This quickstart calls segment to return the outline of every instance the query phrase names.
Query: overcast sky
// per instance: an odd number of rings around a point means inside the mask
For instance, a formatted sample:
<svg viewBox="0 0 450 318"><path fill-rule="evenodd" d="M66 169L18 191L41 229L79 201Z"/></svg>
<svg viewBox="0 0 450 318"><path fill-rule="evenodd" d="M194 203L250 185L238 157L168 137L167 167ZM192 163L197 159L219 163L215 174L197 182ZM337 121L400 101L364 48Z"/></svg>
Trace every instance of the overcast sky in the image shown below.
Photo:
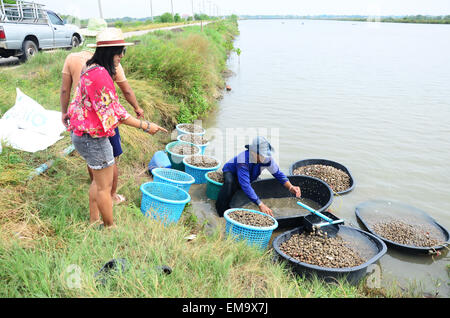
<svg viewBox="0 0 450 318"><path fill-rule="evenodd" d="M418 14L429 15L450 15L450 0L210 0L172 0L174 13L187 14L192 15L192 10L196 13L203 12L208 14L217 12L216 6L220 9L220 14L231 14L268 15L272 14L279 15L291 14L296 15L317 15L321 14L364 15L372 16L385 15L414 15ZM137 18L147 17L151 16L150 3L152 3L153 15L160 15L165 12L171 12L171 0L101 0L104 18L118 18L127 16ZM38 3L45 4L48 9L63 14L68 14L82 18L99 17L98 0L34 0Z"/></svg>

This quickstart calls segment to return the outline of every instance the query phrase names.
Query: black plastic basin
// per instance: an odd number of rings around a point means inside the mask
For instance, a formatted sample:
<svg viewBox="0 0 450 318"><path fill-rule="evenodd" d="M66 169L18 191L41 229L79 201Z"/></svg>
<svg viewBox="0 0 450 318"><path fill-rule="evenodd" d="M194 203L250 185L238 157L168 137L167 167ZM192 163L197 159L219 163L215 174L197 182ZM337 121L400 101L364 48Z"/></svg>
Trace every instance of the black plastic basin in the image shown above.
<svg viewBox="0 0 450 318"><path fill-rule="evenodd" d="M446 248L450 242L450 236L448 230L439 223L424 211L409 205L398 202L394 202L381 200L372 200L360 204L356 207L355 212L357 219L369 232L383 240L388 246L403 252L415 254L433 255L438 250ZM406 223L412 222L413 217L420 219L422 224L433 227L443 236L442 244L431 247L424 247L401 244L390 240L376 233L373 229L371 225L370 219L386 219L392 215L395 218L403 218Z"/></svg>
<svg viewBox="0 0 450 318"><path fill-rule="evenodd" d="M366 262L356 267L340 268L328 268L301 262L287 255L280 250L280 245L284 242L290 239L293 234L300 234L307 230L302 226L284 233L275 238L272 244L276 255L279 260L287 262L293 271L298 274L307 277L312 277L314 274L328 282L334 281L340 278L345 278L350 284L357 284L363 278L367 271L368 266L376 262L386 253L387 249L386 244L374 235L352 227L340 225L338 235L348 238L346 240L352 242L363 249L367 260Z"/></svg>
<svg viewBox="0 0 450 318"><path fill-rule="evenodd" d="M300 176L288 176L289 181L294 185L301 188L302 197L318 203L322 207L316 211L323 212L332 204L333 198L333 192L329 186L320 179L308 176L298 175ZM286 188L281 185L279 181L274 178L253 181L251 186L259 197L262 199L275 198L283 198L292 197L292 195ZM303 218L304 215L299 214L297 215L278 217L276 219L278 223L278 229L294 228L302 224ZM240 188L233 197L230 203L230 208L239 208L251 202L245 193Z"/></svg>
<svg viewBox="0 0 450 318"><path fill-rule="evenodd" d="M298 161L292 164L290 168L289 173L290 175L294 175L294 170L300 167L302 167L310 165L322 165L331 166L337 169L339 169L343 171L349 175L350 179L350 186L348 189L335 193L339 195L345 194L353 190L355 186L355 182L353 177L349 169L343 165L337 162L329 160L323 159L306 159L304 160Z"/></svg>

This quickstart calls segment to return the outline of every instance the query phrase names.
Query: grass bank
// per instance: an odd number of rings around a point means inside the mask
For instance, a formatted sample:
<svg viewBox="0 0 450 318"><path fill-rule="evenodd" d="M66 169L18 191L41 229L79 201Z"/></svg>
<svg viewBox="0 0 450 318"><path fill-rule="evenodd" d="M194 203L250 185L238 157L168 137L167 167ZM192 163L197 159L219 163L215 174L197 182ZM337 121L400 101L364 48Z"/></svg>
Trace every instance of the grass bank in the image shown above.
<svg viewBox="0 0 450 318"><path fill-rule="evenodd" d="M273 263L270 251L264 252L226 239L222 227L210 236L198 222L188 206L178 224L167 227L143 217L140 211L140 185L149 180L146 171L148 162L155 151L162 149L169 140L167 136L150 137L144 132L121 126L124 153L120 162L119 192L127 197L127 203L114 208L115 223L119 226L114 230L99 230L97 225L89 225L88 190L90 183L84 160L76 153L69 157L57 159L53 167L42 175L26 182L26 177L34 167L52 158L71 143L67 132L65 138L45 151L29 154L5 147L0 157L0 297L349 297L402 296L395 289L381 292L367 290L364 284L352 286L340 281L333 284L324 284L319 279L307 280L294 276L283 264ZM201 31L200 27L189 27L180 32L167 31L154 33L138 38L142 45L130 48L122 62L129 81L147 118L171 129L179 121L191 121L205 115L216 103L224 84L221 74L225 71L227 55L232 48L232 40L238 32L236 21L224 21L208 25ZM52 54L40 54L25 65L0 71L0 113L2 114L14 104L16 87L49 109L59 110L59 91L61 83L61 70L68 51L59 51ZM111 258L123 258L127 260L127 271L110 278L105 285L97 284L95 273ZM173 270L171 275L161 274L155 267L168 264ZM185 238L194 232L198 237L190 242ZM123 102L130 112L132 107Z"/></svg>

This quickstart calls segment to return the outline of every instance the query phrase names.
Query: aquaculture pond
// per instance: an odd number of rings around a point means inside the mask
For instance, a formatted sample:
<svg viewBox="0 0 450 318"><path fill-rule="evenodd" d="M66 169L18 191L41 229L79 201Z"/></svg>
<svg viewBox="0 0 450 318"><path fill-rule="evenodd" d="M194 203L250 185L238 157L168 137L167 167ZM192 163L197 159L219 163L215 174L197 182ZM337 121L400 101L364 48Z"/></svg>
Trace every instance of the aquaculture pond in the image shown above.
<svg viewBox="0 0 450 318"><path fill-rule="evenodd" d="M233 45L241 51L240 56L232 54L228 62L231 73L226 82L232 90L224 90L224 95L217 108L202 124L208 130L210 143L206 152L224 163L244 149L243 145L247 143L258 133L270 138L275 149L275 157L282 171L288 173L291 165L300 160L312 158L323 158L341 163L350 169L357 185L348 194L335 196L329 209L348 224L363 229L355 214L356 205L366 201L378 199L403 202L423 210L445 227L450 228L449 146L450 134L450 64L448 60L450 29L447 25L296 20L239 20L240 34ZM413 255L389 248L387 253L372 268L384 287L394 283L406 288L412 285L431 295L450 297L448 266L450 254L444 249L440 256ZM269 178L271 174L263 174L261 178Z"/></svg>

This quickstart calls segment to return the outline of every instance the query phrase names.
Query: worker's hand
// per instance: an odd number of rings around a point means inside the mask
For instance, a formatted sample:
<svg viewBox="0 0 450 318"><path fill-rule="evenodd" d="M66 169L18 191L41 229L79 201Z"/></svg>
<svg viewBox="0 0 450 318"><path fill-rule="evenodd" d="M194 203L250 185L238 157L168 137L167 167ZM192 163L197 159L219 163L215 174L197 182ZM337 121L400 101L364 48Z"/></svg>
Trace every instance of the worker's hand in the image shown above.
<svg viewBox="0 0 450 318"><path fill-rule="evenodd" d="M154 123L152 123L151 122L150 127L149 133L152 135L153 135L160 131L165 133L169 133L168 132L165 128L161 127Z"/></svg>
<svg viewBox="0 0 450 318"><path fill-rule="evenodd" d="M144 118L144 110L138 106L139 107L135 108L135 111L137 118L142 119Z"/></svg>
<svg viewBox="0 0 450 318"><path fill-rule="evenodd" d="M263 203L261 202L259 206L259 210L263 213L265 213L273 217L273 211Z"/></svg>
<svg viewBox="0 0 450 318"><path fill-rule="evenodd" d="M300 187L296 186L293 186L288 190L293 194L298 198L301 197L301 191Z"/></svg>
<svg viewBox="0 0 450 318"><path fill-rule="evenodd" d="M62 113L62 122L65 127L68 128L69 124L69 118L70 120L68 113Z"/></svg>

